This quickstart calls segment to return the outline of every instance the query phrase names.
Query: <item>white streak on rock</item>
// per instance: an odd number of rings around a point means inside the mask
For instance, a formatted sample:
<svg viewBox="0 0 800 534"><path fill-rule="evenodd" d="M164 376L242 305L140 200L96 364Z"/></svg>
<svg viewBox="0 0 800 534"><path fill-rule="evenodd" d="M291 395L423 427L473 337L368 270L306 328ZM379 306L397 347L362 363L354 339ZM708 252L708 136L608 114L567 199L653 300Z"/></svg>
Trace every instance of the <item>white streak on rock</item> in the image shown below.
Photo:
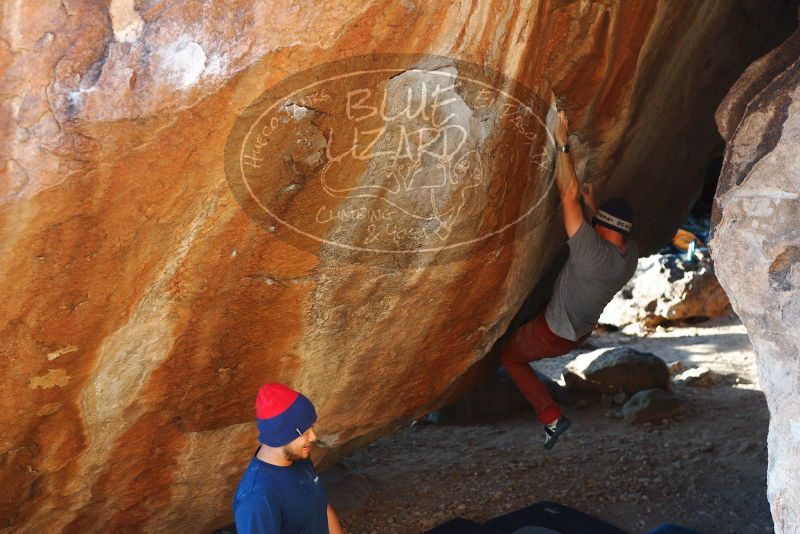
<svg viewBox="0 0 800 534"><path fill-rule="evenodd" d="M28 388L33 389L40 388L43 389L50 389L54 387L63 387L67 385L70 379L70 378L65 369L58 368L60 369L49 369L44 375L33 377L29 380Z"/></svg>
<svg viewBox="0 0 800 534"><path fill-rule="evenodd" d="M199 78L205 69L206 59L206 55L201 46L197 43L192 41L188 41L185 36L161 50L160 54L161 58L161 68L169 74L174 84L181 88L186 88L194 84Z"/></svg>
<svg viewBox="0 0 800 534"><path fill-rule="evenodd" d="M800 198L800 194L791 192L775 187L766 187L762 190L737 189L731 196L731 199L740 198L746 198L761 197L779 200L795 200Z"/></svg>
<svg viewBox="0 0 800 534"><path fill-rule="evenodd" d="M78 351L79 349L76 345L71 345L66 347L59 349L50 353L46 356L49 361L53 361L62 355Z"/></svg>
<svg viewBox="0 0 800 534"><path fill-rule="evenodd" d="M228 53L222 54L212 54L208 59L206 63L206 67L203 74L206 76L222 78L228 75L228 64L229 62Z"/></svg>
<svg viewBox="0 0 800 534"><path fill-rule="evenodd" d="M140 15L134 10L134 0L112 0L109 8L109 12L112 20L112 26L116 40L120 42L126 42L131 43L136 41L141 35L144 26L144 22Z"/></svg>
<svg viewBox="0 0 800 534"><path fill-rule="evenodd" d="M290 115L294 119L300 119L305 118L309 111L308 108L294 104L295 103L289 103L285 105L285 109L286 113Z"/></svg>
<svg viewBox="0 0 800 534"><path fill-rule="evenodd" d="M21 35L19 29L19 22L22 0L13 0L3 4L2 17L2 22L3 34L9 37L10 43L10 47L13 51L19 48L21 41Z"/></svg>
<svg viewBox="0 0 800 534"><path fill-rule="evenodd" d="M82 467L87 490L81 494L80 501L85 502L92 497L89 489L105 464L119 434L140 415L143 406L135 404L140 391L145 385L150 374L169 354L174 343L172 313L173 302L168 286L216 210L218 203L214 200L205 205L189 224L184 236L174 248L171 257L166 260L158 276L143 296L127 322L105 340L99 349L97 357L98 365L92 377L87 382L81 394L81 409L85 422L87 448L82 458L84 462Z"/></svg>
<svg viewBox="0 0 800 534"><path fill-rule="evenodd" d="M800 421L792 421L790 424L791 433L793 437L796 442L800 443Z"/></svg>

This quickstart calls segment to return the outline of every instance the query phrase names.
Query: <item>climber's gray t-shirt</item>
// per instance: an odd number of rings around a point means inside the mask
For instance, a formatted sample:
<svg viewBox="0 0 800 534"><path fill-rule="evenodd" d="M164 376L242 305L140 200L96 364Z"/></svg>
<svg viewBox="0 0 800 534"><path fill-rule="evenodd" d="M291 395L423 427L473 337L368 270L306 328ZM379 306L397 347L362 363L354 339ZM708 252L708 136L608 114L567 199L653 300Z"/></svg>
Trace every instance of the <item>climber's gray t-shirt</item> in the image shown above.
<svg viewBox="0 0 800 534"><path fill-rule="evenodd" d="M606 305L631 277L636 270L638 253L635 243L631 240L626 240L626 252L622 252L611 243L601 238L585 220L574 235L567 241L570 251L569 258L559 274L554 286L553 295L546 309L545 316L549 327L559 337L575 340L592 331Z"/></svg>

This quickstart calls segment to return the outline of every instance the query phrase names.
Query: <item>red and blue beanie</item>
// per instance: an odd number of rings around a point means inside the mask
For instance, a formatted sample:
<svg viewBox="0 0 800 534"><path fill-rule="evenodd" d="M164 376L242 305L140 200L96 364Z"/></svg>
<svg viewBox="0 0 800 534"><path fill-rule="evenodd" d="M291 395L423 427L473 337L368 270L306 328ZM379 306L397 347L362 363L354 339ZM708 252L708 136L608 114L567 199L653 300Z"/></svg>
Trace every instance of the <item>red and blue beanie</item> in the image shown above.
<svg viewBox="0 0 800 534"><path fill-rule="evenodd" d="M287 444L300 436L313 425L317 418L316 410L310 400L300 393L293 390L282 384L264 384L259 391L255 403L259 440L263 444L273 447L279 447Z"/></svg>

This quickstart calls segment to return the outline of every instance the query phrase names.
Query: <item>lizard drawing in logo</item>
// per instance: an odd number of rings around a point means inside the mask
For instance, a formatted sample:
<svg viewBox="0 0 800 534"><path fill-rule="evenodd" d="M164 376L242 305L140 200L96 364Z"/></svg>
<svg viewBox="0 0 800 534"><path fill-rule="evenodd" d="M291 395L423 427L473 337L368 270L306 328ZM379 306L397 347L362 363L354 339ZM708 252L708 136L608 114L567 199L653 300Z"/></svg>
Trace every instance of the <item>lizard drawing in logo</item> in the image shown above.
<svg viewBox="0 0 800 534"><path fill-rule="evenodd" d="M356 132L352 149L333 157L329 150L333 133L328 137L327 162L320 173L322 187L330 196L338 198L372 198L379 199L429 228L443 241L449 237L459 219L477 213L481 207L479 186L483 183L483 167L479 152L469 144L467 128L458 124L450 124L437 127L420 127L412 129L405 124L398 126L390 124L370 131ZM367 171L353 184L352 168L353 159L367 162Z"/></svg>

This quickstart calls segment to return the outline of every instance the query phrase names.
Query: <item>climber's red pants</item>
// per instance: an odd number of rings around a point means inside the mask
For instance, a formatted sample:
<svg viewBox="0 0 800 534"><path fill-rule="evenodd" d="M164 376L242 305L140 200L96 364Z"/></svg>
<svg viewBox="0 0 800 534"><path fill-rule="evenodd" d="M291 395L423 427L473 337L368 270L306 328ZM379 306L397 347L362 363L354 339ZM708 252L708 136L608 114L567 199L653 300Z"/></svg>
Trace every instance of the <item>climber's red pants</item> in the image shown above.
<svg viewBox="0 0 800 534"><path fill-rule="evenodd" d="M558 336L552 332L546 321L544 309L536 318L526 323L516 331L502 349L501 354L501 362L517 386L531 404L536 412L540 421L544 424L548 424L556 420L561 414L560 408L553 400L546 387L539 379L528 363L532 361L564 355L580 345L590 335L588 334L576 341L569 340Z"/></svg>

